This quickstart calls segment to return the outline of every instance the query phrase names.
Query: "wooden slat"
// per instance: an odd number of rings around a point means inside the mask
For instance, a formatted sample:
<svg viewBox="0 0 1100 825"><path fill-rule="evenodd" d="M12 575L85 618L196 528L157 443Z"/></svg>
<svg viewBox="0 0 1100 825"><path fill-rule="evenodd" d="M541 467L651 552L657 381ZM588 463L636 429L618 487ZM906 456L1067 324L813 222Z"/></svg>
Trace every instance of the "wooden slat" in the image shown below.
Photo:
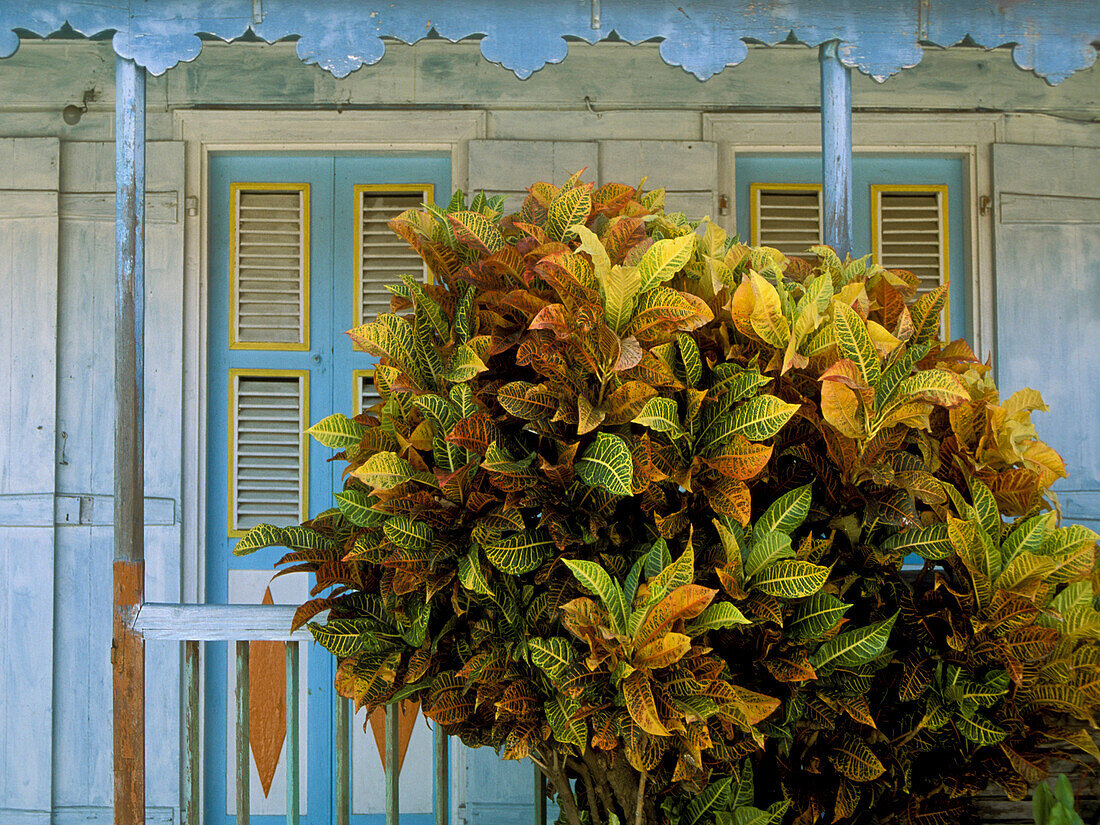
<svg viewBox="0 0 1100 825"><path fill-rule="evenodd" d="M183 756L183 763L182 812L183 820L186 825L200 825L200 768L201 764L200 741L199 664L199 641L187 641L184 645L184 671L185 687L184 730L185 744Z"/></svg>
<svg viewBox="0 0 1100 825"><path fill-rule="evenodd" d="M249 641L236 641L236 674L235 697L236 719L235 724L236 752L235 778L236 786L236 825L249 825L250 815L250 768L249 725L250 721L249 708Z"/></svg>
<svg viewBox="0 0 1100 825"><path fill-rule="evenodd" d="M386 825L398 825L400 808L399 797L400 758L399 749L399 705L395 703L385 706L385 721L384 746L386 767L385 772L385 817Z"/></svg>
<svg viewBox="0 0 1100 825"><path fill-rule="evenodd" d="M141 606L132 627L147 640L182 641L235 641L240 640L309 641L313 638L307 629L300 629L292 633L290 629L295 609L292 605L168 604L146 603Z"/></svg>
<svg viewBox="0 0 1100 825"><path fill-rule="evenodd" d="M349 739L350 723L349 700L336 693L334 719L335 780L334 803L336 825L350 825L350 743Z"/></svg>
<svg viewBox="0 0 1100 825"><path fill-rule="evenodd" d="M434 733L434 772L435 794L434 808L435 812L435 825L448 825L450 804L449 793L450 786L449 767L449 755L448 750L449 738L436 723Z"/></svg>
<svg viewBox="0 0 1100 825"><path fill-rule="evenodd" d="M540 769L537 765L533 765L534 773L533 796L533 821L534 825L546 825L547 815L546 792L546 781L545 777Z"/></svg>
<svg viewBox="0 0 1100 825"><path fill-rule="evenodd" d="M426 265L406 242L389 229L387 222L405 210L418 207L424 200L424 192L388 192L371 190L361 192L360 217L360 269L358 302L363 323L373 322L379 313L389 312L391 294L385 289L385 285L398 284L403 273L412 275L418 280L423 280L427 273Z"/></svg>
<svg viewBox="0 0 1100 825"><path fill-rule="evenodd" d="M231 388L235 422L231 457L234 476L232 510L234 528L243 530L267 521L278 525L295 524L301 520L302 470L301 432L304 391L301 380L295 377L240 375Z"/></svg>
<svg viewBox="0 0 1100 825"><path fill-rule="evenodd" d="M286 649L286 778L286 825L299 825L299 777L300 755L299 728L299 642L286 642Z"/></svg>
<svg viewBox="0 0 1100 825"><path fill-rule="evenodd" d="M236 341L243 343L299 344L304 341L306 295L303 288L309 253L305 243L303 193L297 190L280 191L242 190L237 193L237 220L235 244ZM277 282L287 297L277 301L269 300L270 286Z"/></svg>
<svg viewBox="0 0 1100 825"><path fill-rule="evenodd" d="M786 255L803 255L808 247L821 243L821 197L819 192L814 190L786 190L778 189L759 189L757 209L757 233L760 244L778 249Z"/></svg>

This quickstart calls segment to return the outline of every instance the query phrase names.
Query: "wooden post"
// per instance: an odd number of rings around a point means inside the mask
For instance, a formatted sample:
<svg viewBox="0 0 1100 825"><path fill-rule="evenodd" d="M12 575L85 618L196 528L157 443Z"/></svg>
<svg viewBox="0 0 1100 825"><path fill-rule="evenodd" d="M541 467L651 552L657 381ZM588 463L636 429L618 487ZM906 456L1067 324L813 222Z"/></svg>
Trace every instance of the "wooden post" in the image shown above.
<svg viewBox="0 0 1100 825"><path fill-rule="evenodd" d="M116 251L114 491L113 544L113 728L114 822L118 825L142 825L145 821L145 774L144 641L131 625L144 598L143 426L144 251L145 129L145 71L130 59L116 59Z"/></svg>
<svg viewBox="0 0 1100 825"><path fill-rule="evenodd" d="M838 41L831 41L820 46L819 53L821 76L821 113L824 237L825 244L833 247L842 260L852 253L852 188L853 166L851 112L851 70L842 64L838 55Z"/></svg>

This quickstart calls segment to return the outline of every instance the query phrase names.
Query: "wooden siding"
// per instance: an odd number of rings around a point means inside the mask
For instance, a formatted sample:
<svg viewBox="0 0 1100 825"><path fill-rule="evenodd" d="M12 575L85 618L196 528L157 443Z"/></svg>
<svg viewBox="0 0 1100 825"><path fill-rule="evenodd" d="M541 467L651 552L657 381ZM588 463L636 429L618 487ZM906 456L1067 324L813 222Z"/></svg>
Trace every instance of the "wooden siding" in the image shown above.
<svg viewBox="0 0 1100 825"><path fill-rule="evenodd" d="M0 632L4 639L4 664L0 677L0 822L49 824L52 805L51 778L55 765L52 750L54 651L54 521L55 457L58 259L58 190L59 142L53 138L0 140L0 492L7 514L0 526ZM46 500L51 506L36 506Z"/></svg>
<svg viewBox="0 0 1100 825"><path fill-rule="evenodd" d="M66 679L54 685L58 696L53 724L54 804L69 821L89 821L108 816L111 802L111 666L111 530L113 417L114 187L114 144L107 142L64 142L61 149L60 282L57 307L58 329L57 418L58 422L57 489L60 501L77 501L67 520L57 528L55 551L57 588L67 596L57 602L55 667ZM152 601L178 601L180 592L181 556L180 539L182 363L183 243L183 151L180 143L151 143L148 148L146 252L145 495L146 597ZM178 806L179 654L174 645L147 645L147 760L149 820L162 821Z"/></svg>

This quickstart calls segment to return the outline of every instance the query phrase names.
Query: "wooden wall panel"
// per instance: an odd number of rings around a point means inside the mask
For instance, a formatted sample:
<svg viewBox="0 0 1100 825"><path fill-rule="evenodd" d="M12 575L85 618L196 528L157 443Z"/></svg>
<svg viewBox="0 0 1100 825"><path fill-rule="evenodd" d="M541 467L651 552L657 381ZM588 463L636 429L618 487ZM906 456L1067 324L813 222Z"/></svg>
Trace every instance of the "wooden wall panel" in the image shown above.
<svg viewBox="0 0 1100 825"><path fill-rule="evenodd" d="M54 516L53 512L58 261L58 140L48 139L0 139L0 497L5 503L0 541L0 638L4 639L4 664L0 674L0 821L18 823L50 822L52 761L51 724L54 675Z"/></svg>
<svg viewBox="0 0 1100 825"><path fill-rule="evenodd" d="M111 802L111 549L113 416L114 196L114 145L107 142L68 142L61 147L59 346L57 411L60 447L65 451L58 470L59 501L77 502L70 519L57 529L57 590L66 594L56 612L56 670L84 689L59 684L65 698L56 703L54 726L54 804L71 815L108 816ZM179 601L181 550L179 517L182 415L183 144L154 142L148 146L147 165L145 406L146 596L150 601ZM147 644L146 754L147 800L151 809L168 810L178 807L179 649L174 643Z"/></svg>

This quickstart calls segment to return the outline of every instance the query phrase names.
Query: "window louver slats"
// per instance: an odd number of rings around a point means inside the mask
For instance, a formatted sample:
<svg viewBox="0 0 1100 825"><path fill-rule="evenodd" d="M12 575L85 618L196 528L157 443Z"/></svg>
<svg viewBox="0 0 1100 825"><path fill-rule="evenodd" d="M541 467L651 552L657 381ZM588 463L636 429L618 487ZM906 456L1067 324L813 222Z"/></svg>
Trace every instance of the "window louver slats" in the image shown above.
<svg viewBox="0 0 1100 825"><path fill-rule="evenodd" d="M418 280L424 280L425 266L421 258L399 237L388 228L388 221L405 210L418 207L431 197L426 189L407 191L388 191L372 188L361 187L359 193L360 201L358 205L360 252L357 305L359 313L358 323L373 322L377 315L389 311L391 294L385 287L399 283L401 275L411 274Z"/></svg>
<svg viewBox="0 0 1100 825"><path fill-rule="evenodd" d="M235 301L232 345L250 347L305 348L307 340L308 243L306 193L300 186L286 189L249 189L247 184L234 184L235 231L233 276Z"/></svg>
<svg viewBox="0 0 1100 825"><path fill-rule="evenodd" d="M298 523L303 516L304 467L302 434L306 393L304 376L237 375L231 396L235 423L231 434L231 527L233 531L244 531L264 521L284 526Z"/></svg>
<svg viewBox="0 0 1100 825"><path fill-rule="evenodd" d="M375 386L373 376L373 371L356 371L355 381L356 380L355 392L358 405L357 412L361 412L371 407L379 401L380 397Z"/></svg>
<svg viewBox="0 0 1100 825"><path fill-rule="evenodd" d="M788 189L762 186L753 190L757 200L755 206L755 239L757 244L773 247L788 255L804 255L808 247L821 243L821 200L820 189Z"/></svg>
<svg viewBox="0 0 1100 825"><path fill-rule="evenodd" d="M945 246L943 234L944 219L942 205L942 195L938 191L916 192L898 192L880 191L878 195L878 254L880 264L888 269L902 269L910 271L921 279L917 294L923 294L937 288L945 279Z"/></svg>

